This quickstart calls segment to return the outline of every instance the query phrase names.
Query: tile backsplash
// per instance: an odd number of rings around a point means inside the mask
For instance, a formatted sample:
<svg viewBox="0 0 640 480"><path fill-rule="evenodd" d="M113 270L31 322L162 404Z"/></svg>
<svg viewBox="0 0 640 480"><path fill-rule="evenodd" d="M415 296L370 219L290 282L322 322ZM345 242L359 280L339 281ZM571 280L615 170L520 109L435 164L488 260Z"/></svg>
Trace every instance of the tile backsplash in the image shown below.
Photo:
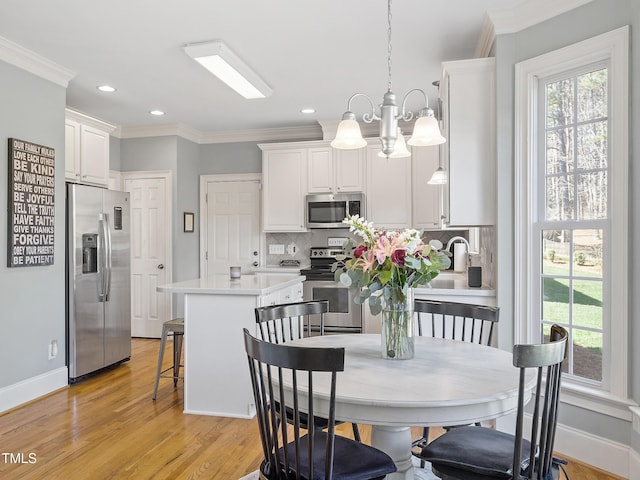
<svg viewBox="0 0 640 480"><path fill-rule="evenodd" d="M315 229L308 232L298 233L266 233L267 253L265 257L267 266L278 265L281 260L288 259L298 260L301 265L309 265L310 247L327 247L329 237L345 237L357 240L347 229ZM479 227L479 255L474 259L483 269L483 283L490 286L495 286L495 271L493 262L495 239L495 227ZM469 230L440 230L438 231L425 231L422 238L426 242L436 238L445 245L453 236L461 236L469 240ZM268 254L269 245L283 245L285 254ZM289 254L287 248L291 245L295 245L295 254Z"/></svg>

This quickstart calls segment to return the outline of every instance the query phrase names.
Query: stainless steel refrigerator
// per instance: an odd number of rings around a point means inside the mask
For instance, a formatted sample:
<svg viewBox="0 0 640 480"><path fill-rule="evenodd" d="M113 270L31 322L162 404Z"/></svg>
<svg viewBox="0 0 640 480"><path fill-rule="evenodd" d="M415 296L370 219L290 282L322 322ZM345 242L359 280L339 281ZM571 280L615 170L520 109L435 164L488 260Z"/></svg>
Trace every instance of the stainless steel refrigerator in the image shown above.
<svg viewBox="0 0 640 480"><path fill-rule="evenodd" d="M71 384L95 372L129 359L131 354L130 257L130 207L129 194L85 185L67 184L67 264L66 268L67 284L67 362Z"/></svg>

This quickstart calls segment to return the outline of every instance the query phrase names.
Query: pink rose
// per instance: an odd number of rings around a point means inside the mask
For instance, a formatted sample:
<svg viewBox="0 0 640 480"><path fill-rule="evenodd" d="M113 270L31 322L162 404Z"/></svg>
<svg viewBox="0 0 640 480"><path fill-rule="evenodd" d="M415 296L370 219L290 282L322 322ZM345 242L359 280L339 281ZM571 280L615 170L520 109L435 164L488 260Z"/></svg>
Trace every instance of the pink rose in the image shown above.
<svg viewBox="0 0 640 480"><path fill-rule="evenodd" d="M355 258L359 258L367 251L367 247L365 245L361 245L357 247L354 252L354 256Z"/></svg>
<svg viewBox="0 0 640 480"><path fill-rule="evenodd" d="M402 249L398 249L394 250L391 256L391 261L399 267L404 267L405 263L406 254L406 250Z"/></svg>

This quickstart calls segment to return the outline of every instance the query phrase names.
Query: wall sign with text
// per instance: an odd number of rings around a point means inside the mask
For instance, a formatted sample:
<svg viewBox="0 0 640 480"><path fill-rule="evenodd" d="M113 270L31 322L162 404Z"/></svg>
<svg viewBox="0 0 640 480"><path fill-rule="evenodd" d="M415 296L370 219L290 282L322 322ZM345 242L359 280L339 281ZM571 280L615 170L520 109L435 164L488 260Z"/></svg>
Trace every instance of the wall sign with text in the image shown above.
<svg viewBox="0 0 640 480"><path fill-rule="evenodd" d="M54 261L54 236L55 214L54 202L55 192L55 154L54 149L17 139L8 138L8 162L9 166L8 185L8 267L53 265Z"/></svg>

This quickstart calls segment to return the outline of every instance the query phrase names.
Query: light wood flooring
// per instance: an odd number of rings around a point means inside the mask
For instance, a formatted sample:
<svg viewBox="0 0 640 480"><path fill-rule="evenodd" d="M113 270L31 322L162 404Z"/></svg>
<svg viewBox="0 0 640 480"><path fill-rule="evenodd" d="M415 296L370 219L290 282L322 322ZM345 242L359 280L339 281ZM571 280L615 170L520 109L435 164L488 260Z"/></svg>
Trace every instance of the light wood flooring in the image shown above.
<svg viewBox="0 0 640 480"><path fill-rule="evenodd" d="M97 376L0 415L0 478L4 480L36 480L205 479L235 480L257 469L261 459L260 443L255 420L247 420L182 414L183 389L180 381L176 390L171 379L162 379L156 402L151 400L159 340L134 339L132 343L132 360ZM570 459L568 472L572 480L621 480L617 477ZM342 425L339 433L349 436L352 432L349 425ZM361 426L364 441L369 442L369 428Z"/></svg>

